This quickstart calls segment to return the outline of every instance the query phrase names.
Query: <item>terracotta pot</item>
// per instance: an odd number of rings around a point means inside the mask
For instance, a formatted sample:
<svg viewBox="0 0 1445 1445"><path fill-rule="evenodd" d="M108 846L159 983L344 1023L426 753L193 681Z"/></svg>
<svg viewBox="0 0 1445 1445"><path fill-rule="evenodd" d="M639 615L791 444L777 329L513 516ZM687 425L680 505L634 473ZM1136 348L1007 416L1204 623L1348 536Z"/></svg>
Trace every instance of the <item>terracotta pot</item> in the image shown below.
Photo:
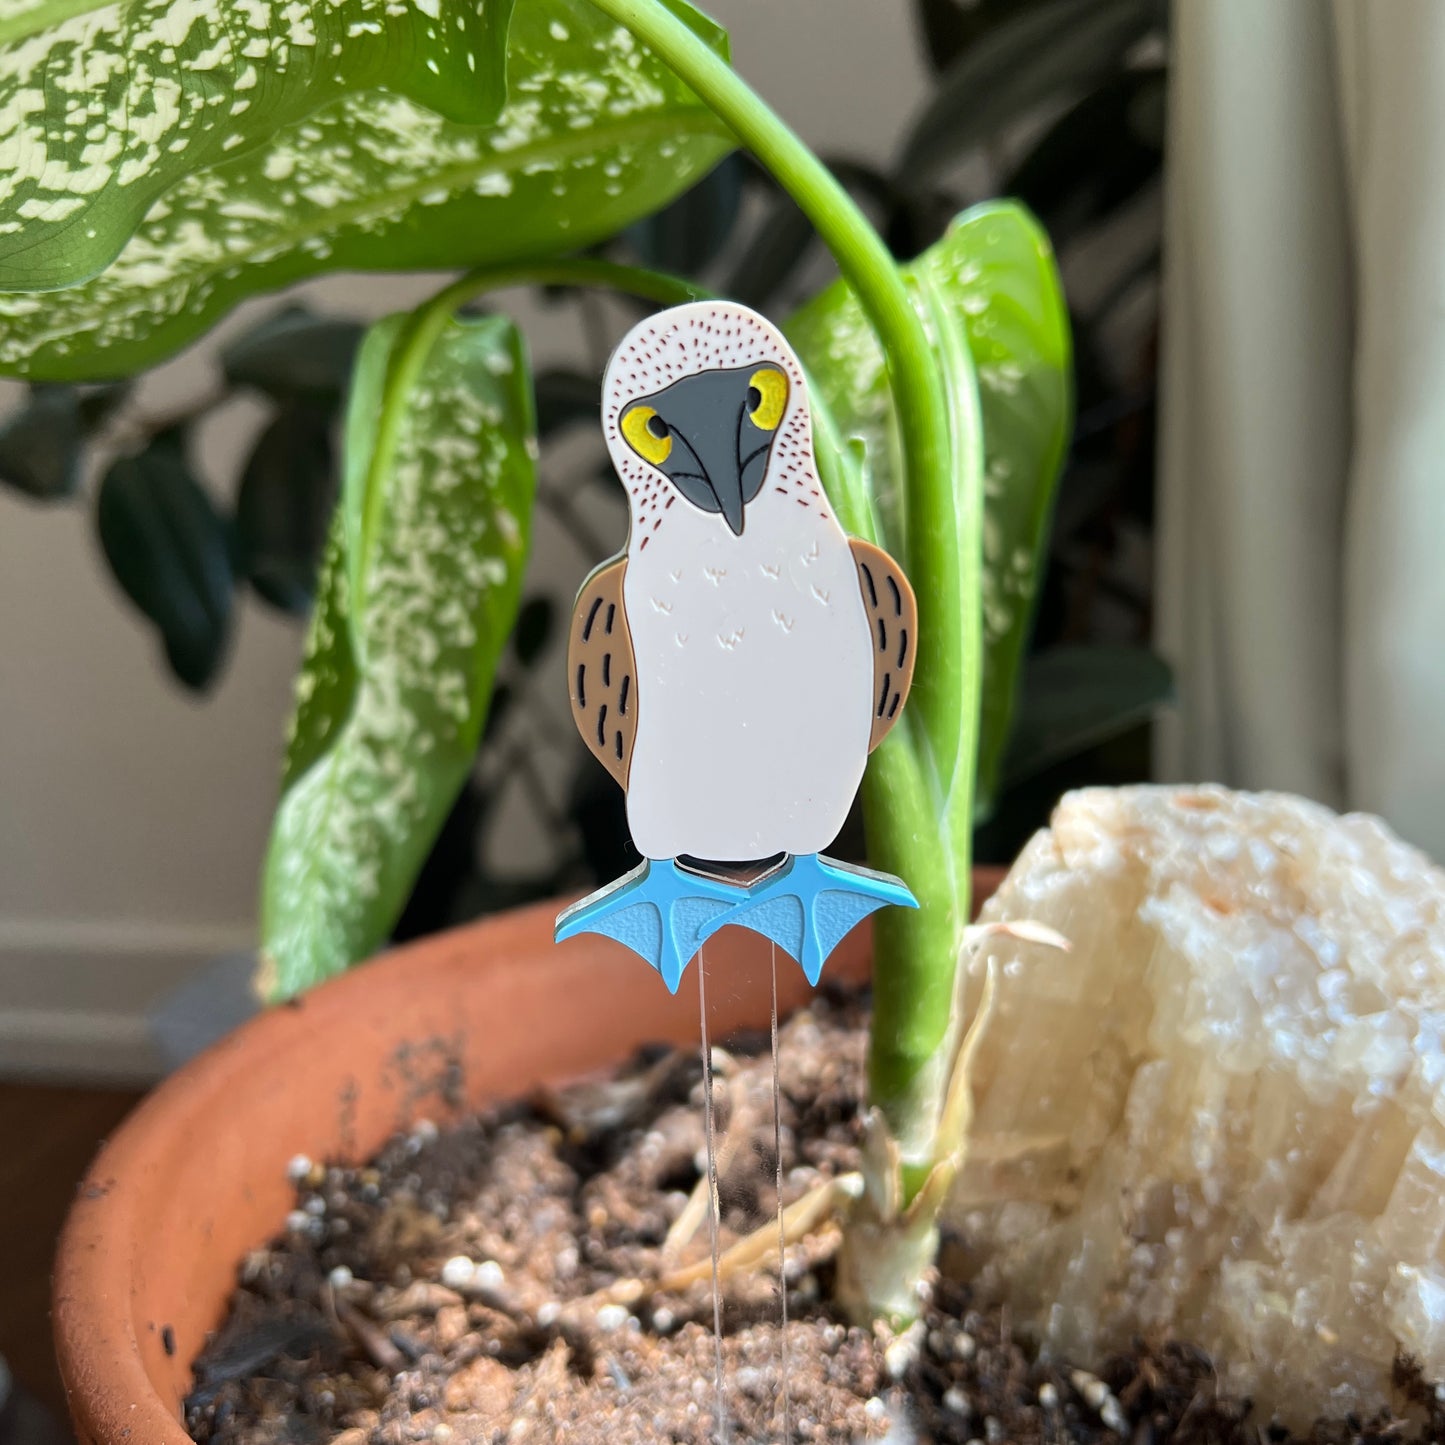
<svg viewBox="0 0 1445 1445"><path fill-rule="evenodd" d="M589 936L553 945L554 903L498 916L397 950L254 1020L173 1075L144 1101L97 1156L65 1225L55 1268L53 1314L59 1364L80 1445L188 1445L180 1405L191 1384L191 1364L223 1313L243 1255L279 1232L294 1198L285 1170L292 1157L357 1160L370 1156L398 1129L423 1116L442 1123L482 1104L614 1064L644 1041L696 1041L700 1020L691 974L674 999L620 946ZM708 944L709 1014L714 1034L766 1024L770 1010L769 950L754 934L729 928ZM830 960L826 978L859 981L869 973L870 935L866 925L855 930ZM796 1008L810 993L799 967L779 957L780 1004ZM980 899L997 887L1002 870L978 870L974 886Z"/></svg>

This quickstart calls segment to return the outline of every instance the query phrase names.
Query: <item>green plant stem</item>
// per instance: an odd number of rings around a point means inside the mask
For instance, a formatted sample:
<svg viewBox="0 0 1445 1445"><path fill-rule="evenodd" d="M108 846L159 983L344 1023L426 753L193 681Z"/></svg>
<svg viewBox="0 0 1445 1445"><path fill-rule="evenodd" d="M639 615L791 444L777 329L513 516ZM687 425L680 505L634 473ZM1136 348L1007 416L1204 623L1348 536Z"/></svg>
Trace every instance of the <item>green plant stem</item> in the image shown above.
<svg viewBox="0 0 1445 1445"><path fill-rule="evenodd" d="M981 610L975 602L960 618L960 662L967 704L958 720L959 750L970 766L958 768L944 792L933 796L913 766L918 749L909 747L907 732L894 749L886 739L865 776L864 806L869 820L880 812L933 821L933 834L909 848L906 875L923 905L919 910L884 910L875 927L875 952L891 973L891 987L876 990L869 1062L870 1098L892 1123L903 1169L903 1203L910 1204L936 1164L956 1146L956 1141L939 1137L938 1123L961 1020L953 1017L955 975L969 917L975 777L983 646ZM925 273L917 284L920 304L931 317L947 393L955 468L954 498L959 537L976 541L961 548L954 562L963 598L978 599L981 588L983 501L982 433L972 359L959 335L941 312L940 295Z"/></svg>

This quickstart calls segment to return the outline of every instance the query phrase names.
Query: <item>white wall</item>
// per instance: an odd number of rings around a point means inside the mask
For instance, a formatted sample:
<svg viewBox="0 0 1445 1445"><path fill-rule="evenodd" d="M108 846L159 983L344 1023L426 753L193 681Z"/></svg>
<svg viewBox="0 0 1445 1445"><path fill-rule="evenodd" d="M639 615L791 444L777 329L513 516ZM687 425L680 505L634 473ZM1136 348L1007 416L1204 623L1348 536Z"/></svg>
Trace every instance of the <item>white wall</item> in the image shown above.
<svg viewBox="0 0 1445 1445"><path fill-rule="evenodd" d="M144 1076L155 1067L143 1020L147 1005L216 953L249 947L253 940L256 879L275 798L282 732L300 641L299 630L251 602L243 606L225 679L210 698L197 703L168 680L151 631L131 610L103 569L88 507L38 508L0 492L0 1073L43 1073L55 1076ZM737 68L819 149L884 161L925 86L908 0L714 0L709 9L732 31ZM340 277L308 289L312 305L369 316L405 305L435 288L432 279ZM162 368L147 381L139 405L160 414L207 386L204 346ZM207 425L202 452L209 476L231 483L252 418L243 405ZM538 360L571 347L571 334L529 313L522 317ZM232 324L275 304L255 303Z"/></svg>

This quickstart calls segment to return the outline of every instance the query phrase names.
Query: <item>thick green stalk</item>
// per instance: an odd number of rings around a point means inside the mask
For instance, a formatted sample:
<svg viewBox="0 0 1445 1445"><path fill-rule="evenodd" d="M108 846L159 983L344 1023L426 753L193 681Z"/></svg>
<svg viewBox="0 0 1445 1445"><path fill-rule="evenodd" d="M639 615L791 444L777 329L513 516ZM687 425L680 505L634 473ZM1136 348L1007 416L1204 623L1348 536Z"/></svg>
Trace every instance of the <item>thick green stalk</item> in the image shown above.
<svg viewBox="0 0 1445 1445"><path fill-rule="evenodd" d="M872 759L863 785L866 817L913 821L914 837L903 841L904 871L924 905L920 910L884 909L875 926L875 957L889 968L889 988L875 990L869 1064L870 1095L875 1108L864 1153L866 1189L846 1232L837 1261L834 1302L860 1322L883 1318L899 1323L916 1318L923 1277L937 1254L939 1213L960 1167L964 1143L959 1089L970 1087L953 1017L954 979L968 917L974 774L982 652L979 594L983 487L982 437L971 355L943 312L939 291L925 270L916 280L920 305L930 317L946 382L954 457L961 593L975 604L964 613L961 664L967 708L959 717L960 757L969 760L942 790L926 772L926 745L906 734L908 716Z"/></svg>
<svg viewBox="0 0 1445 1445"><path fill-rule="evenodd" d="M950 1142L936 1136L956 1020L951 1020L955 969L969 910L972 768L956 770L950 795L944 797L928 764L929 744L910 711L870 759L862 789L871 863L906 878L922 905L917 910L885 909L874 918L875 982L869 1053L869 1101L881 1110L899 1147L902 1203L909 1204ZM817 462L828 492L847 531L877 541L878 526L862 476L840 441L831 416L815 395L814 418ZM928 1258L928 1246L892 1248L884 1226L868 1235L884 1256L871 1274L875 1281L888 1277L899 1260ZM965 625L965 697L975 697L978 683L977 621L971 635ZM977 583L977 567L964 558L965 597ZM892 1314L894 1310L870 1295L862 1312ZM950 815L970 817L967 828L950 830ZM853 1242L852 1256L873 1248L863 1243L864 1230ZM906 1282L893 1294L909 1299L911 1283ZM981 502L977 486L962 498ZM973 758L971 737L962 755Z"/></svg>
<svg viewBox="0 0 1445 1445"><path fill-rule="evenodd" d="M956 329L947 323L938 291L924 272L917 287L921 306L931 317L948 398L955 473L954 507L961 547L954 559L962 596L971 601L960 617L960 658L965 704L956 722L962 766L938 789L908 768L923 752L906 733L894 748L892 735L872 760L863 786L868 821L881 814L912 819L915 831L900 859L877 859L907 877L923 905L918 911L883 910L875 925L876 952L891 968L893 987L875 993L869 1065L871 1098L891 1123L903 1166L903 1203L909 1204L939 1159L956 1147L957 1141L937 1138L937 1128L960 1021L952 1017L956 966L969 916L975 770L982 657L980 537L983 521L981 430L972 360Z"/></svg>

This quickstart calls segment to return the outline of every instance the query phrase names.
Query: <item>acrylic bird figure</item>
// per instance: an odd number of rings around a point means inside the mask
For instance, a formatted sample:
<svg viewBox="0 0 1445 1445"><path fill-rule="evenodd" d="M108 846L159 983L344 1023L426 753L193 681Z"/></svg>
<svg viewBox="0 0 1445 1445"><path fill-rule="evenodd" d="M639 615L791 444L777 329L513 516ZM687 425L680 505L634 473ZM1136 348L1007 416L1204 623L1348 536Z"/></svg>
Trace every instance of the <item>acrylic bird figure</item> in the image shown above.
<svg viewBox="0 0 1445 1445"><path fill-rule="evenodd" d="M786 341L768 321L738 304L701 301L664 311L634 327L615 352L604 379L602 419L610 456L629 496L630 528L625 552L594 570L581 587L574 613L567 666L574 720L588 747L625 790L628 825L644 864L562 915L558 938L589 930L620 938L649 960L673 990L701 941L728 922L766 933L800 961L814 983L831 947L862 917L888 902L917 906L900 880L819 857L843 826L870 752L897 723L911 684L917 640L916 601L901 568L882 548L844 533L818 479L805 375Z"/></svg>

